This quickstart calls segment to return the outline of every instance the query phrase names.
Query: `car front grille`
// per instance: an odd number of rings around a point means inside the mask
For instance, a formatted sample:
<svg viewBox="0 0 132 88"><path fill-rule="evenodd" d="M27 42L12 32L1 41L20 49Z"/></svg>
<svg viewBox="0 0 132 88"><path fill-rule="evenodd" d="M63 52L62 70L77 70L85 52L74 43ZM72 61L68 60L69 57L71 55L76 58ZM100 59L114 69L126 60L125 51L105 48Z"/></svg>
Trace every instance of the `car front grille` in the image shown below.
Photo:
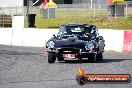
<svg viewBox="0 0 132 88"><path fill-rule="evenodd" d="M67 48L61 48L63 49L58 49L60 54L78 54L79 53L79 49Z"/></svg>

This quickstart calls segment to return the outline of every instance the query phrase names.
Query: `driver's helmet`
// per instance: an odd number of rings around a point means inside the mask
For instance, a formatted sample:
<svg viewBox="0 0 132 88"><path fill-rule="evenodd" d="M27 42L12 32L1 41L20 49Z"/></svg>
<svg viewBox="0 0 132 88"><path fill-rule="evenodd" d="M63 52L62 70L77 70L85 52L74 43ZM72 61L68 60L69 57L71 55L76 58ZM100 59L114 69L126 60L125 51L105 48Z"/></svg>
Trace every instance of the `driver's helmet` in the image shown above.
<svg viewBox="0 0 132 88"><path fill-rule="evenodd" d="M84 36L87 37L91 36L91 30L88 26L87 28L84 32Z"/></svg>
<svg viewBox="0 0 132 88"><path fill-rule="evenodd" d="M98 35L98 31L96 26L92 26L92 29L91 34L93 37L97 37Z"/></svg>
<svg viewBox="0 0 132 88"><path fill-rule="evenodd" d="M84 31L84 36L89 37L96 37L98 32L97 31L97 27L93 25L89 25L91 26L87 27L87 30Z"/></svg>

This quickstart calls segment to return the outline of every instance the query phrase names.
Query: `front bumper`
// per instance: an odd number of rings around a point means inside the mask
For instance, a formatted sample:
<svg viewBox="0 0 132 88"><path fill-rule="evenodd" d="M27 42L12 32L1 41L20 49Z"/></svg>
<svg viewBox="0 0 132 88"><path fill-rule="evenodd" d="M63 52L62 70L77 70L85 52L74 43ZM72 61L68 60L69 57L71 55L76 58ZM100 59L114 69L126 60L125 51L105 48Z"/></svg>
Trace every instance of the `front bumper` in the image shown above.
<svg viewBox="0 0 132 88"><path fill-rule="evenodd" d="M82 49L68 48L58 48L54 49L49 49L48 52L53 53L58 57L62 56L61 57L64 55L62 54L75 54L75 58L87 58L92 55L95 54L97 54L96 50L88 50Z"/></svg>

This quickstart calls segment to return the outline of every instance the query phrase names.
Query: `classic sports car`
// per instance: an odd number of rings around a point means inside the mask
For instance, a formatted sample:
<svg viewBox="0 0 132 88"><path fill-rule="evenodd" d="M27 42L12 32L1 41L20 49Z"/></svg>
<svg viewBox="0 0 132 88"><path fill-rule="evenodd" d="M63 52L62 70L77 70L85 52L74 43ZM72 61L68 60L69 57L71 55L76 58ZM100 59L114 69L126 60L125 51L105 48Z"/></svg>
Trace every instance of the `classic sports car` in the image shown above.
<svg viewBox="0 0 132 88"><path fill-rule="evenodd" d="M66 60L66 58L76 59L81 60L84 58L89 58L87 59L91 62L101 61L103 59L103 55L102 53L104 50L104 46L105 46L104 42L105 42L104 38L101 36L99 36L98 30L96 26L92 25L84 24L66 24L61 26L59 31L56 37L54 34L53 37L47 41L46 46L48 54L48 62L50 63L54 63L56 60L57 57L58 61L62 61Z"/></svg>

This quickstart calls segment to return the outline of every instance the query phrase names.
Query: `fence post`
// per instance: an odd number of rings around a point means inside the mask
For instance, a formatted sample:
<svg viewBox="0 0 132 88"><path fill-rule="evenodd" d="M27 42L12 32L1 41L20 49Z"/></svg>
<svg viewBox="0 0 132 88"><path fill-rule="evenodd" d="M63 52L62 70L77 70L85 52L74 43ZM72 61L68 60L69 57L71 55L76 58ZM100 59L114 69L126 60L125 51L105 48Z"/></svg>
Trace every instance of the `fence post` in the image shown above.
<svg viewBox="0 0 132 88"><path fill-rule="evenodd" d="M66 7L67 8L65 3L64 7L65 5L65 19L67 17L66 12L67 14L66 9L67 11Z"/></svg>
<svg viewBox="0 0 132 88"><path fill-rule="evenodd" d="M12 40L13 42L13 27L12 29L11 33L12 31L11 38L11 46L13 44ZM14 16L12 14L12 22L14 20ZM13 26L13 23L12 24Z"/></svg>
<svg viewBox="0 0 132 88"><path fill-rule="evenodd" d="M127 2L127 0L125 4L126 4L126 11L125 10L126 14L125 12L126 18L128 15L128 11L127 10L128 10L127 6L128 8Z"/></svg>
<svg viewBox="0 0 132 88"><path fill-rule="evenodd" d="M29 8L29 0L27 0L27 15L26 13L27 19L27 25L29 25L28 20Z"/></svg>
<svg viewBox="0 0 132 88"><path fill-rule="evenodd" d="M74 5L74 18L76 14L76 5Z"/></svg>
<svg viewBox="0 0 132 88"><path fill-rule="evenodd" d="M23 46L23 41L24 27L24 16L13 16L12 19L12 32L11 45L18 45ZM19 19L19 20L18 21L18 19Z"/></svg>
<svg viewBox="0 0 132 88"><path fill-rule="evenodd" d="M85 11L86 13L86 8L84 3L84 17L86 16L85 13L86 15Z"/></svg>
<svg viewBox="0 0 132 88"><path fill-rule="evenodd" d="M50 16L49 9L50 8L47 8L48 12L47 10L47 15L48 17L47 18L49 19L49 14Z"/></svg>
<svg viewBox="0 0 132 88"><path fill-rule="evenodd" d="M108 16L108 10L109 10L107 5L106 7L105 5L105 16Z"/></svg>
<svg viewBox="0 0 132 88"><path fill-rule="evenodd" d="M4 13L3 15L3 28L5 24L4 21Z"/></svg>
<svg viewBox="0 0 132 88"><path fill-rule="evenodd" d="M94 4L94 19L95 17L95 2Z"/></svg>
<svg viewBox="0 0 132 88"><path fill-rule="evenodd" d="M115 5L115 13L114 17L116 18L117 16L117 11L116 13L117 9L117 6L116 8L117 4L118 3L113 4Z"/></svg>
<svg viewBox="0 0 132 88"><path fill-rule="evenodd" d="M91 10L93 6L93 0L91 0L90 4L91 2Z"/></svg>

